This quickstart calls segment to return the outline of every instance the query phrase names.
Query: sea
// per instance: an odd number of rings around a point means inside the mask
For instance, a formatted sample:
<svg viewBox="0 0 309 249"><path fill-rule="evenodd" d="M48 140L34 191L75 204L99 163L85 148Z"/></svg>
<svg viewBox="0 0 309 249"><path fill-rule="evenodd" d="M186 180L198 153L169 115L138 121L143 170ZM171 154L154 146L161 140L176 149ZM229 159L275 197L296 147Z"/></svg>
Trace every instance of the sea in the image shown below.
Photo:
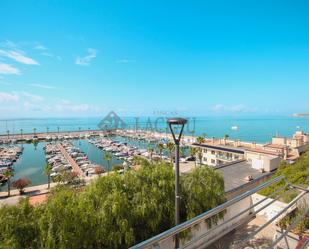
<svg viewBox="0 0 309 249"><path fill-rule="evenodd" d="M223 137L226 133L232 139L239 139L243 141L248 141L260 143L268 143L274 135L281 136L291 136L295 131L300 130L309 133L309 117L280 116L251 116L249 117L186 117L188 122L183 132L188 135L215 137ZM0 120L0 135L7 135L7 130L11 134L19 134L22 128L23 134L36 132L57 131L89 130L98 129L102 118L96 117L91 118L55 118L33 119L16 119ZM38 185L47 183L47 176L44 175L44 168L46 164L45 156L43 148L46 142L41 142L35 145L33 144L17 144L25 149L19 159L13 164L14 174L13 181L22 177L28 177L31 181L31 185ZM127 129L142 129L163 132L168 132L166 121L167 117L152 117L119 117ZM74 145L87 154L90 161L103 167L107 170L111 170L104 158L104 151L100 150L86 140L78 139L73 141ZM113 156L111 166L122 163L122 161ZM150 145L138 142L135 146L137 145L142 148L146 148ZM6 185L0 186L0 191L6 191ZM116 139L121 140L121 138Z"/></svg>
<svg viewBox="0 0 309 249"><path fill-rule="evenodd" d="M184 130L184 134L205 135L209 137L223 137L226 133L232 139L240 139L245 141L249 141L261 143L265 143L271 140L272 136L276 135L281 136L291 136L297 130L302 130L309 133L309 117L296 117L295 116L261 116L239 117L216 116L212 117L187 117L188 123ZM103 119L99 117L94 117L90 118L55 118L33 119L16 119L0 120L0 135L7 134L7 130L11 134L19 134L22 128L24 133L33 133L35 128L37 132L56 131L64 131L100 129L98 126ZM149 117L119 117L125 123L125 128L134 129L140 129L153 130L161 132L166 132L166 117L157 117L151 116Z"/></svg>

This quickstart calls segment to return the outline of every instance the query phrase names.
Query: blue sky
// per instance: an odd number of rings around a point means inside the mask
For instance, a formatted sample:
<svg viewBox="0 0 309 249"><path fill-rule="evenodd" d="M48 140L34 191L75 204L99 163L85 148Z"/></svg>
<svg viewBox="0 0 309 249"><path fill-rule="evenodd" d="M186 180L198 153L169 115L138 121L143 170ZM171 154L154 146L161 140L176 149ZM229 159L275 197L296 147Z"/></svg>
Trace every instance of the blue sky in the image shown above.
<svg viewBox="0 0 309 249"><path fill-rule="evenodd" d="M113 109L123 115L131 115L176 112L180 114L209 115L241 115L284 114L309 112L309 1L111 1L27 1L1 0L0 8L0 117L47 117L100 116Z"/></svg>

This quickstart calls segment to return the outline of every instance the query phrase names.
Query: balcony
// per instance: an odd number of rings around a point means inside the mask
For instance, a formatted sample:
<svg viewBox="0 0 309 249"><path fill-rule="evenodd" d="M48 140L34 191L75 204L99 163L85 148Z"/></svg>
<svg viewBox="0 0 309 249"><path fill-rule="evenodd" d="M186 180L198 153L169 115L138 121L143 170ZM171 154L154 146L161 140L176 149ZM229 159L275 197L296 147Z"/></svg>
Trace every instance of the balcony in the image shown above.
<svg viewBox="0 0 309 249"><path fill-rule="evenodd" d="M230 157L224 156L226 155L221 155L217 154L216 157L217 159L225 161L230 162L238 160L239 159L233 159L235 158L228 156Z"/></svg>

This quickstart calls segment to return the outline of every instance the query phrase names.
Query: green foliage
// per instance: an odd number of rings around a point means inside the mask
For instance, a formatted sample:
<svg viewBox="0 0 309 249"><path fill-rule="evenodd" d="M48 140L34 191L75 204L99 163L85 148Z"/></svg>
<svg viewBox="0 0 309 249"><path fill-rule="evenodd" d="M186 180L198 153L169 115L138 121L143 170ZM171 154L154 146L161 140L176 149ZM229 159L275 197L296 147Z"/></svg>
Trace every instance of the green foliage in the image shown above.
<svg viewBox="0 0 309 249"><path fill-rule="evenodd" d="M170 157L170 161L172 164L173 160L173 153L175 149L175 144L171 142L168 142L166 145L167 150L169 151Z"/></svg>
<svg viewBox="0 0 309 249"><path fill-rule="evenodd" d="M16 206L2 206L0 213L0 220L3 222L0 222L0 248L14 249L25 248L39 248L38 238L39 232L38 233L37 214L38 214L37 209L32 208L29 204L28 199L24 199Z"/></svg>
<svg viewBox="0 0 309 249"><path fill-rule="evenodd" d="M164 162L152 163L146 160L141 162L143 166L137 171L127 171L122 175L113 172L107 176L98 178L82 190L70 188L66 185L60 185L52 190L47 202L38 206L29 206L27 199L16 206L6 206L0 209L0 219L5 222L0 222L0 248L45 248L49 249L58 248L62 249L68 248L72 249L87 248L127 248L132 245L166 230L174 225L174 172L170 164ZM202 167L193 172L181 177L181 194L182 198L181 205L181 220L184 221L218 205L224 201L224 184L222 176L217 172L207 167ZM215 223L222 214L211 221Z"/></svg>
<svg viewBox="0 0 309 249"><path fill-rule="evenodd" d="M185 206L186 213L185 217L190 219L201 213L214 207L218 205L218 203L223 203L225 200L224 183L224 179L221 174L217 171L210 167L204 166L206 167L201 167L182 177L181 187L183 188L182 192L184 193L183 203Z"/></svg>
<svg viewBox="0 0 309 249"><path fill-rule="evenodd" d="M116 165L114 165L113 168L114 171L116 171L124 169L124 166L120 164Z"/></svg>
<svg viewBox="0 0 309 249"><path fill-rule="evenodd" d="M298 159L294 164L287 164L286 162L282 162L273 177L274 178L282 175L291 183L296 185L305 186L309 186L309 148L307 148L305 152ZM267 196L271 195L275 190L285 185L285 181L281 181L261 191L260 190L260 194ZM296 195L295 190L293 194L293 192L288 194L288 196L283 199L282 200L286 202L290 202ZM282 193L282 191L278 193L278 194Z"/></svg>
<svg viewBox="0 0 309 249"><path fill-rule="evenodd" d="M205 138L200 136L199 138L198 136L196 140L198 144L201 144L205 142Z"/></svg>
<svg viewBox="0 0 309 249"><path fill-rule="evenodd" d="M286 229L296 220L302 216L306 211L309 207L304 203L303 203L291 212L288 214L278 222L279 227L285 230ZM306 214L305 218L300 221L297 225L294 230L297 234L300 234L309 229L309 216L307 215Z"/></svg>

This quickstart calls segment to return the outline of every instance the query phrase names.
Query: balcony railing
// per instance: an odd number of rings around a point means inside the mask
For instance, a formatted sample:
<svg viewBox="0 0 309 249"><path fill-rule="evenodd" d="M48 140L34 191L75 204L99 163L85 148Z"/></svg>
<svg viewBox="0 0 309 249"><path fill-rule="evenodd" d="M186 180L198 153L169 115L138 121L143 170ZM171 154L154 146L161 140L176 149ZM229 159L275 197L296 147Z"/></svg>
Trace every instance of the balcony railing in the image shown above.
<svg viewBox="0 0 309 249"><path fill-rule="evenodd" d="M218 154L217 153L216 158L222 160L229 161L229 162L237 160L237 159L232 158L234 157L228 157L224 155L220 155Z"/></svg>
<svg viewBox="0 0 309 249"><path fill-rule="evenodd" d="M183 242L179 248L193 248L192 246L197 242L201 245L197 247L195 244L194 248L205 248L236 228L243 224L247 224L251 220L261 211L272 204L288 192L294 189L297 189L303 191L296 198L264 224L254 231L250 233L248 237L241 242L242 246L251 239L258 233L272 222L283 215L309 192L309 188L305 189L290 184L282 175L269 181L228 201L218 206L213 209L199 215L194 218L172 228L132 247L129 249L162 249L167 247L162 246L162 243L167 240L174 237L182 232L199 224L225 210L235 204L239 203L239 202L263 189L283 180L285 184L272 193L269 197L265 197L249 207L243 210L219 224L205 231L204 233L197 236L192 236L190 240ZM239 216L247 213L249 212L248 216L240 223L235 221ZM269 248L272 248L285 236L281 236L275 240ZM221 229L218 236L208 236L217 229ZM211 238L205 242L200 243L201 240L207 238ZM309 209L308 208L301 218L305 215L308 215ZM294 223L288 228L292 229L295 225ZM225 228L228 223L229 229ZM288 190L285 193L284 190Z"/></svg>

